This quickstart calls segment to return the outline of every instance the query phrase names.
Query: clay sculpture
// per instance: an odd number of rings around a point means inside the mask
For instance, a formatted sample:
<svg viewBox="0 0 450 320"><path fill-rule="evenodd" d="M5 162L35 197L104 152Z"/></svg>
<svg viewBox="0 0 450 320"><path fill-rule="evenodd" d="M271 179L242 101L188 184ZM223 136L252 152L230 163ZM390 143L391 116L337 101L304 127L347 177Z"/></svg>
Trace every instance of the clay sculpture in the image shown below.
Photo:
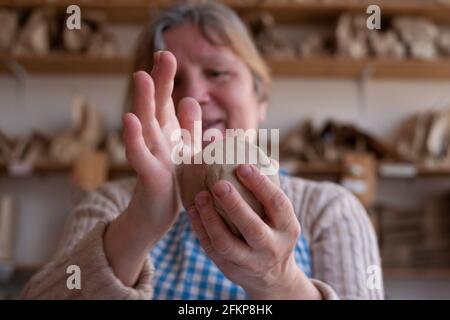
<svg viewBox="0 0 450 320"><path fill-rule="evenodd" d="M9 51L12 45L18 29L19 16L16 12L5 9L0 9L0 52L5 52Z"/></svg>
<svg viewBox="0 0 450 320"><path fill-rule="evenodd" d="M274 183L279 186L278 168L275 164L264 152L261 148L247 141L241 140L234 137L229 137L223 140L215 141L208 145L202 152L204 157L208 150L214 150L212 153L215 159L223 159L227 158L226 162L233 162L232 164L226 163L207 163L203 160L201 164L182 164L178 167L177 174L180 190L181 199L185 209L190 208L194 203L195 196L202 190L208 190L212 196L212 187L220 180L227 180L235 187L244 199L250 206L261 218L265 218L265 212L263 207L254 196L240 181L236 175L235 170L239 164L246 163L252 163L264 173L265 172L268 178ZM241 234L236 227L230 220L217 201L214 198L214 206L235 235ZM232 161L227 161L231 151L233 154ZM196 159L197 154L192 159ZM230 139L234 140L230 143Z"/></svg>
<svg viewBox="0 0 450 320"><path fill-rule="evenodd" d="M82 97L76 96L74 99L72 106L72 127L61 132L55 137L51 143L50 150L50 157L57 162L66 164L74 162L80 155L83 151L90 150L95 150L99 145L104 135L103 131L102 122L99 112L91 105L86 102Z"/></svg>

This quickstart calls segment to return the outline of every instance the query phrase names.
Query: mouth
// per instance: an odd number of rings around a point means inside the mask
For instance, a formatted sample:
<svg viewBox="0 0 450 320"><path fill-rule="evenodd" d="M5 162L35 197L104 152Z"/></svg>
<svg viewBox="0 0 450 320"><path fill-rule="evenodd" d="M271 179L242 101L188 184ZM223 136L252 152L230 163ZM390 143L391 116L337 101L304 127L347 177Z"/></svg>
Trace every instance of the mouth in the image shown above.
<svg viewBox="0 0 450 320"><path fill-rule="evenodd" d="M202 123L202 131L205 132L206 130L213 129L217 129L224 133L226 128L225 121L222 119L214 119L210 120L203 120Z"/></svg>

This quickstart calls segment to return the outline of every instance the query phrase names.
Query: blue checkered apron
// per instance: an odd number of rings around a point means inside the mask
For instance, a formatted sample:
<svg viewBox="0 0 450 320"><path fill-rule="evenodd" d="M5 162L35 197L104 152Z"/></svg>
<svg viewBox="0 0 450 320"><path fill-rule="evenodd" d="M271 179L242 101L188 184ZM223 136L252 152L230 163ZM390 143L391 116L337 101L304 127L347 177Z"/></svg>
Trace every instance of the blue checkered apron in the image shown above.
<svg viewBox="0 0 450 320"><path fill-rule="evenodd" d="M154 281L154 292L153 299L213 300L248 299L247 295L241 287L227 279L214 263L210 260L201 247L186 212L182 212L177 220L170 230L157 244L150 253L155 268ZM302 234L298 240L295 249L295 258L298 264L308 277L311 277L311 254L305 238Z"/></svg>

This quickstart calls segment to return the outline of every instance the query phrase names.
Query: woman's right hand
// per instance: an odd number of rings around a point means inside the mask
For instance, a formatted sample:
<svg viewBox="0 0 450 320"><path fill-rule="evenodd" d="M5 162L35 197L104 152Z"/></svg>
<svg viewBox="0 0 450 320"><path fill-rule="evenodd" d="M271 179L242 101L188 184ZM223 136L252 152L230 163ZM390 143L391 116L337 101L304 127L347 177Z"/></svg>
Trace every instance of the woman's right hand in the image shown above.
<svg viewBox="0 0 450 320"><path fill-rule="evenodd" d="M172 150L177 147L179 141L172 141L172 134L181 128L189 130L193 136L194 121L201 121L201 109L197 102L191 98L182 99L178 106L178 114L176 114L172 97L172 93L176 68L176 58L168 51L160 51L155 53L155 62L152 72L152 77L143 71L139 71L134 74L134 86L133 113L128 113L123 117L124 140L128 161L138 175L137 184L131 201L128 210L139 216L142 222L150 226L157 240L167 231L180 211L181 204L177 189L177 183L175 173L175 166L171 158Z"/></svg>
<svg viewBox="0 0 450 320"><path fill-rule="evenodd" d="M172 141L171 137L175 130L186 129L193 135L194 121L201 121L201 110L199 105L193 98L185 98L180 101L177 107L177 114L171 97L176 69L176 59L169 51L160 51L155 54L152 76L143 71L138 71L133 75L134 79L133 113L126 113L123 118L123 135L126 151L127 159L137 175L137 182L129 205L125 211L109 225L104 237L106 255L116 275L127 285L134 284L150 249L169 229L175 220L181 208L181 204L176 179L175 166L171 157L172 150L178 145L179 141Z"/></svg>

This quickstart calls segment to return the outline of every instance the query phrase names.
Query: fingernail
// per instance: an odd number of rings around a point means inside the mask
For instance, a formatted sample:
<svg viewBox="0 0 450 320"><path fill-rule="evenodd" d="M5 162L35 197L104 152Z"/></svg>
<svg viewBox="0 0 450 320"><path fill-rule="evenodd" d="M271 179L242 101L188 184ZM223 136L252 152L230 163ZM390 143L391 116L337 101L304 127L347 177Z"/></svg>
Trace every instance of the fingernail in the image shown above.
<svg viewBox="0 0 450 320"><path fill-rule="evenodd" d="M206 192L201 192L196 196L195 200L195 204L199 207L202 207L206 205L209 201L209 194Z"/></svg>
<svg viewBox="0 0 450 320"><path fill-rule="evenodd" d="M252 167L249 165L241 165L238 167L238 171L239 175L245 178L247 178L251 176L253 172Z"/></svg>
<svg viewBox="0 0 450 320"><path fill-rule="evenodd" d="M192 217L198 216L196 215L198 214L196 209L195 206L193 206L188 209L188 214Z"/></svg>
<svg viewBox="0 0 450 320"><path fill-rule="evenodd" d="M159 63L160 59L161 51L156 51L158 52L154 52L153 57L153 67L151 73L157 72L155 71L157 70Z"/></svg>
<svg viewBox="0 0 450 320"><path fill-rule="evenodd" d="M213 186L213 190L214 194L220 198L221 197L222 197L231 190L230 186L227 182L221 181L220 181Z"/></svg>

